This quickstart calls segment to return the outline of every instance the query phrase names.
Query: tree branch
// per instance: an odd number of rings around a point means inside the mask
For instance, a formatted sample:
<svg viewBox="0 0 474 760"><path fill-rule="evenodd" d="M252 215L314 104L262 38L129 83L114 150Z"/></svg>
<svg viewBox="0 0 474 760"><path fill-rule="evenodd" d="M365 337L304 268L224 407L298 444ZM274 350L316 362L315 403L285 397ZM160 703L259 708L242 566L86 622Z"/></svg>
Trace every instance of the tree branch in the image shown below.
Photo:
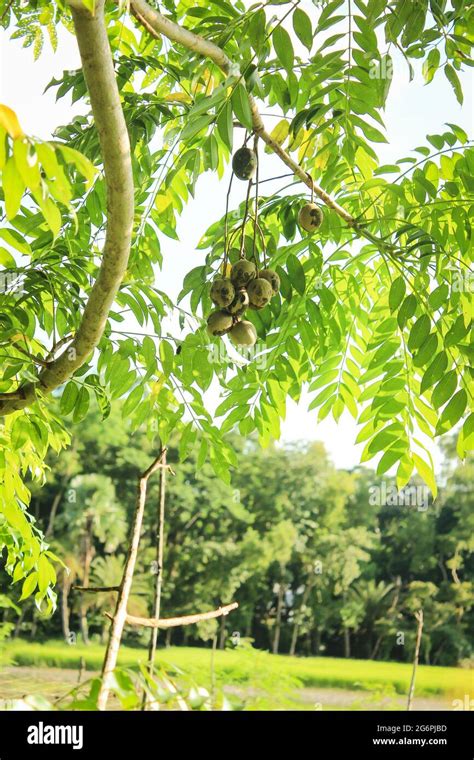
<svg viewBox="0 0 474 760"><path fill-rule="evenodd" d="M223 50L213 43L183 27L171 21L154 9L144 0L131 0L131 10L133 14L149 33L157 39L162 35L211 60L227 75L241 76L238 65L232 62ZM249 94L249 102L251 110L254 131L308 188L312 189L315 195L326 205L333 210L352 228L359 230L361 234L365 234L359 227L358 221L318 185L314 182L310 175L274 140L266 130L254 98Z"/></svg>
<svg viewBox="0 0 474 760"><path fill-rule="evenodd" d="M126 270L130 251L134 209L134 191L129 137L122 109L104 18L104 0L96 0L94 16L77 0L68 0L70 7L95 124L98 133L104 169L107 194L107 230L100 269L84 310L81 323L69 347L40 372L36 382L27 383L10 396L0 401L0 415L5 415L33 404L38 393L47 394L62 384L80 367L84 364L102 337L108 315Z"/></svg>
<svg viewBox="0 0 474 760"><path fill-rule="evenodd" d="M163 629L168 629L174 627L191 625L203 621L225 616L238 607L238 603L234 602L214 610L207 612L172 618L146 618L134 616L127 614L125 622L131 625ZM108 613L104 614L113 621L113 616Z"/></svg>

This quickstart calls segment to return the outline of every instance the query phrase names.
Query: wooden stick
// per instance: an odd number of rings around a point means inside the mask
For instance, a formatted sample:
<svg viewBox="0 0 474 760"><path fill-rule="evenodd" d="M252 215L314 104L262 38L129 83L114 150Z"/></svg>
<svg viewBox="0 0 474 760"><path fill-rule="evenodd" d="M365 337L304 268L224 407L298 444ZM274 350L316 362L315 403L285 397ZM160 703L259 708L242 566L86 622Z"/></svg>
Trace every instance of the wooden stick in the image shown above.
<svg viewBox="0 0 474 760"><path fill-rule="evenodd" d="M415 617L418 623L417 634L414 657L412 674L408 697L407 707L407 711L411 711L415 688L415 680L419 657L423 626L423 610L421 609L415 613Z"/></svg>
<svg viewBox="0 0 474 760"><path fill-rule="evenodd" d="M74 585L72 589L82 592L97 593L112 592L110 591L119 592L120 590L120 586L114 586L94 587Z"/></svg>
<svg viewBox="0 0 474 760"><path fill-rule="evenodd" d="M150 476L159 469L163 454L163 449L159 455L145 472L140 475L138 479L135 513L131 533L130 543L114 614L109 638L103 663L101 684L98 696L97 706L99 710L105 710L113 679L113 675L117 662L123 631L127 616L127 606L131 590L136 562L146 500L147 486Z"/></svg>
<svg viewBox="0 0 474 760"><path fill-rule="evenodd" d="M157 619L155 618L146 618L129 615L127 613L125 622L131 625L155 628L160 629L167 629L180 626L185 626L197 623L202 621L225 616L238 607L238 602L232 603L218 608L218 609L207 612L178 617ZM111 619L115 619L108 613L104 614Z"/></svg>
<svg viewBox="0 0 474 760"><path fill-rule="evenodd" d="M160 473L160 491L158 513L158 529L156 553L156 557L157 569L155 581L153 615L154 619L159 620L161 608L161 598L163 574L164 540L165 511L166 493L166 472L168 468L166 460L166 450L164 448ZM158 627L152 627L149 645L148 662L148 671L151 678L153 675L158 635ZM142 709L146 710L147 704L147 694L145 690L142 702Z"/></svg>

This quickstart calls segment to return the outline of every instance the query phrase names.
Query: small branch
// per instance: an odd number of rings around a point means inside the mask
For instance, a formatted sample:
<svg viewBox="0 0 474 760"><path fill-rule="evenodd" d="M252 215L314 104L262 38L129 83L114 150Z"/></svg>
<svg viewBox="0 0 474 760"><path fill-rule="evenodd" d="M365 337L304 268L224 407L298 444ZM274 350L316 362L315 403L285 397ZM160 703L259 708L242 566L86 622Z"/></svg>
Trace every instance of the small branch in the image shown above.
<svg viewBox="0 0 474 760"><path fill-rule="evenodd" d="M151 35L157 39L163 35L173 41L206 58L210 58L226 75L242 76L238 66L232 62L223 50L212 42L171 21L153 8L144 0L131 0L130 6L134 15ZM254 131L263 141L304 184L325 204L339 215L349 226L357 230L366 237L365 233L360 230L358 221L317 184L313 181L309 175L269 134L266 130L256 102L252 95L248 95Z"/></svg>
<svg viewBox="0 0 474 760"><path fill-rule="evenodd" d="M238 603L234 602L212 611L173 618L163 618L159 619L153 618L146 618L129 615L126 616L126 623L131 625L163 629L167 629L180 626L185 626L201 622L201 621L213 619L228 615L232 611L238 607ZM114 618L108 613L104 614L111 619Z"/></svg>
<svg viewBox="0 0 474 760"><path fill-rule="evenodd" d="M97 587L81 586L75 585L72 589L82 592L94 593L113 592L120 592L120 586L111 586Z"/></svg>
<svg viewBox="0 0 474 760"><path fill-rule="evenodd" d="M70 335L65 336L59 340L55 343L53 345L51 349L46 358L47 363L48 362L53 359L54 355L58 350L60 348L65 345L73 339L74 335L70 333Z"/></svg>
<svg viewBox="0 0 474 760"><path fill-rule="evenodd" d="M46 360L33 354L29 351L21 346L12 343L12 348L17 351L21 353L30 359L34 363L39 365L43 367L48 367L50 363Z"/></svg>

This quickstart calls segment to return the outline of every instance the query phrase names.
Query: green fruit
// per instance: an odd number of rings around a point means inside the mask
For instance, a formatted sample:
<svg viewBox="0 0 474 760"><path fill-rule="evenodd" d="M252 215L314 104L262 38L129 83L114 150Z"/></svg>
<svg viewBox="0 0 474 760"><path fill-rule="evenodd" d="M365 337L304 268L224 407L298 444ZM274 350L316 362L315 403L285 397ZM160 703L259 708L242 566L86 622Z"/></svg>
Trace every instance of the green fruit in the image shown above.
<svg viewBox="0 0 474 760"><path fill-rule="evenodd" d="M231 276L232 282L237 289L239 289L247 286L249 282L255 278L257 273L255 265L251 262L245 259L241 259L232 267Z"/></svg>
<svg viewBox="0 0 474 760"><path fill-rule="evenodd" d="M220 278L215 279L211 286L210 295L212 302L221 307L226 307L234 301L235 293L234 286L229 278Z"/></svg>
<svg viewBox="0 0 474 760"><path fill-rule="evenodd" d="M234 155L232 161L232 168L237 178L243 180L250 180L255 173L257 166L257 157L254 151L246 147L239 148Z"/></svg>
<svg viewBox="0 0 474 760"><path fill-rule="evenodd" d="M248 287L248 295L250 303L260 308L262 308L269 302L273 295L272 285L267 280L260 277L251 281Z"/></svg>
<svg viewBox="0 0 474 760"><path fill-rule="evenodd" d="M300 211L298 217L298 222L301 228L307 232L312 233L321 226L323 219L323 213L320 207L313 203L307 203Z"/></svg>
<svg viewBox="0 0 474 760"><path fill-rule="evenodd" d="M210 314L207 320L207 330L210 335L214 337L223 335L227 333L232 329L233 321L232 316L223 311L215 311Z"/></svg>
<svg viewBox="0 0 474 760"><path fill-rule="evenodd" d="M233 300L231 304L226 307L226 311L230 314L235 317L239 317L243 315L246 309L249 305L249 297L247 291L243 288L236 292L235 298Z"/></svg>
<svg viewBox="0 0 474 760"><path fill-rule="evenodd" d="M268 269L264 269L258 273L258 278L267 280L270 284L274 293L278 293L280 286L280 279L278 275L274 270Z"/></svg>
<svg viewBox="0 0 474 760"><path fill-rule="evenodd" d="M257 337L256 329L251 322L245 320L235 323L230 332L229 337L234 344L240 346L251 346L256 343Z"/></svg>

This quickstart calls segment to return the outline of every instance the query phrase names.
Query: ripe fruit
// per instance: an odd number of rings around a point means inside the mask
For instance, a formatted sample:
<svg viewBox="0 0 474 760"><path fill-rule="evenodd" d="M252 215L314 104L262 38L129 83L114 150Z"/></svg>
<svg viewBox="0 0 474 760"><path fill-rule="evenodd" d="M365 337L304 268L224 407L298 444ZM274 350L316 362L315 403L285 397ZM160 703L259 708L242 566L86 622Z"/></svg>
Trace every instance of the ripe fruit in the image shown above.
<svg viewBox="0 0 474 760"><path fill-rule="evenodd" d="M241 259L232 267L231 278L232 282L235 287L238 288L246 287L248 283L256 277L257 271L255 265L251 262L245 259Z"/></svg>
<svg viewBox="0 0 474 760"><path fill-rule="evenodd" d="M214 337L217 336L221 336L227 333L232 329L233 321L232 316L223 311L214 311L209 316L207 320L207 330L210 335Z"/></svg>
<svg viewBox="0 0 474 760"><path fill-rule="evenodd" d="M320 207L313 203L306 203L301 209L298 216L298 224L306 231L312 233L321 226L323 219L323 213Z"/></svg>
<svg viewBox="0 0 474 760"><path fill-rule="evenodd" d="M250 180L255 173L257 165L257 157L254 151L246 147L239 148L234 155L232 161L232 166L234 173L238 179L245 180Z"/></svg>
<svg viewBox="0 0 474 760"><path fill-rule="evenodd" d="M249 297L247 292L244 288L237 291L231 304L227 306L226 311L230 314L235 317L239 317L243 315L246 309L249 305Z"/></svg>
<svg viewBox="0 0 474 760"><path fill-rule="evenodd" d="M211 299L217 306L226 307L233 302L235 295L235 289L230 279L226 278L216 278L212 284L210 292Z"/></svg>
<svg viewBox="0 0 474 760"><path fill-rule="evenodd" d="M278 275L274 270L268 269L264 269L258 273L258 278L267 280L270 284L272 288L273 293L278 293L280 286L280 279Z"/></svg>
<svg viewBox="0 0 474 760"><path fill-rule="evenodd" d="M269 281L260 277L251 281L248 287L248 295L250 302L257 307L261 308L269 302L273 295L272 287Z"/></svg>
<svg viewBox="0 0 474 760"><path fill-rule="evenodd" d="M230 332L229 336L232 342L236 345L251 346L256 343L257 337L256 329L251 322L244 320L243 321L235 323Z"/></svg>

